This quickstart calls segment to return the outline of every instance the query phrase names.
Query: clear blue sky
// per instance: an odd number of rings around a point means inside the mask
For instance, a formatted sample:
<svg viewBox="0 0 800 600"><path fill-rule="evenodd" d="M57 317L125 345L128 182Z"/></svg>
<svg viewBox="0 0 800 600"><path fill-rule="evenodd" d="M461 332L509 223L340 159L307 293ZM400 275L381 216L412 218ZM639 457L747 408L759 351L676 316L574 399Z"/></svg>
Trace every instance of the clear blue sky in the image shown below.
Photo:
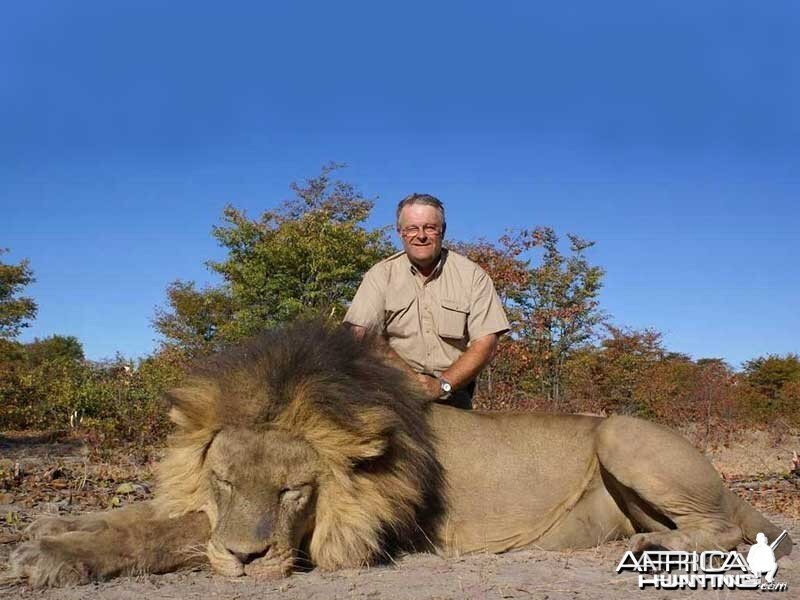
<svg viewBox="0 0 800 600"><path fill-rule="evenodd" d="M27 290L39 302L39 316L22 340L58 333L78 336L90 358L148 354L155 346L150 320L170 280L215 281L202 264L221 255L209 232L228 202L255 216L289 196L288 182L312 175L329 159L350 164L342 176L378 198L372 225L391 223L396 200L414 190L436 194L447 203L450 235L461 239L496 238L506 227L546 225L598 241L589 258L607 270L602 305L616 323L662 330L669 348L699 357L723 357L734 365L763 353L800 352L800 207L800 7L793 1L745 2L291 2L44 2L29 0L0 8L0 246L12 249L6 260L29 258L38 281Z"/></svg>

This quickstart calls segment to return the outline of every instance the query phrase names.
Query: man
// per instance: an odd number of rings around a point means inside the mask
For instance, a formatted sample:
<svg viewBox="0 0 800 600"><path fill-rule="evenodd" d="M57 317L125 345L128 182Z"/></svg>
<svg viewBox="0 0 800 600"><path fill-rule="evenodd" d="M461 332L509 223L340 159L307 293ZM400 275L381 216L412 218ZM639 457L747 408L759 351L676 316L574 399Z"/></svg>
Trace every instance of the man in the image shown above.
<svg viewBox="0 0 800 600"><path fill-rule="evenodd" d="M440 401L460 408L471 409L475 378L492 357L501 335L509 329L508 321L490 278L479 266L461 255L442 247L446 226L444 206L437 198L426 194L413 194L400 201L397 210L397 228L404 250L380 262L367 272L344 319L359 336L369 329L376 329L385 335L391 349L418 381L430 399Z"/></svg>

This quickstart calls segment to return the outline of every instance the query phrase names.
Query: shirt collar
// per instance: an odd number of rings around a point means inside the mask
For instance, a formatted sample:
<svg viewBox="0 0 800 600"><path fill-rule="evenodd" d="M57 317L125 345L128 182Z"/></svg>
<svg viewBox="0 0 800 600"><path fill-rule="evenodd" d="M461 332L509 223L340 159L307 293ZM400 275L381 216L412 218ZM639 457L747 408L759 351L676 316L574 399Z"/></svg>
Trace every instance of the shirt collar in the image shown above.
<svg viewBox="0 0 800 600"><path fill-rule="evenodd" d="M448 251L446 248L442 248L439 259L436 265L428 278L429 280L439 276L442 270L447 258ZM417 276L419 272L417 268L410 260L406 254L406 258L409 264L410 272L411 270L412 275Z"/></svg>

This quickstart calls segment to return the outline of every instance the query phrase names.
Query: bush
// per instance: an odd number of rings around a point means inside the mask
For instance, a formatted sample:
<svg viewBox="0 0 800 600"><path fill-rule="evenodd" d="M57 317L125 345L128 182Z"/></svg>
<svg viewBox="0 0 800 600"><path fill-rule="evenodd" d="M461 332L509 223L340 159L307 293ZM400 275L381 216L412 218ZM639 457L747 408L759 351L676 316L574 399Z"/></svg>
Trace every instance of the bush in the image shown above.
<svg viewBox="0 0 800 600"><path fill-rule="evenodd" d="M166 410L162 397L165 390L176 383L183 373L182 363L171 356L160 354L144 359L137 366L121 357L106 363L95 363L72 357L57 356L48 360L31 360L24 347L13 358L6 352L6 360L0 361L0 392L5 400L0 407L0 429L72 429L92 430L105 440L147 443L163 439L168 429Z"/></svg>

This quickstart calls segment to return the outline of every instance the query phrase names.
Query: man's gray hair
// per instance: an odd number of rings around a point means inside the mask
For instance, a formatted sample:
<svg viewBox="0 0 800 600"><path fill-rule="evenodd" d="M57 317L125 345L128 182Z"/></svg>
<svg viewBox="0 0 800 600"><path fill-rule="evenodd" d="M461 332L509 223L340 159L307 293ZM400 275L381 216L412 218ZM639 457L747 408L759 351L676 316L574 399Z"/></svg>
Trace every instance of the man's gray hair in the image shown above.
<svg viewBox="0 0 800 600"><path fill-rule="evenodd" d="M412 193L401 200L398 204L396 214L396 220L398 228L399 226L399 220L402 209L407 206L418 204L432 206L439 210L442 218L442 227L446 227L445 214L445 209L443 203L437 198L431 195L427 194Z"/></svg>

